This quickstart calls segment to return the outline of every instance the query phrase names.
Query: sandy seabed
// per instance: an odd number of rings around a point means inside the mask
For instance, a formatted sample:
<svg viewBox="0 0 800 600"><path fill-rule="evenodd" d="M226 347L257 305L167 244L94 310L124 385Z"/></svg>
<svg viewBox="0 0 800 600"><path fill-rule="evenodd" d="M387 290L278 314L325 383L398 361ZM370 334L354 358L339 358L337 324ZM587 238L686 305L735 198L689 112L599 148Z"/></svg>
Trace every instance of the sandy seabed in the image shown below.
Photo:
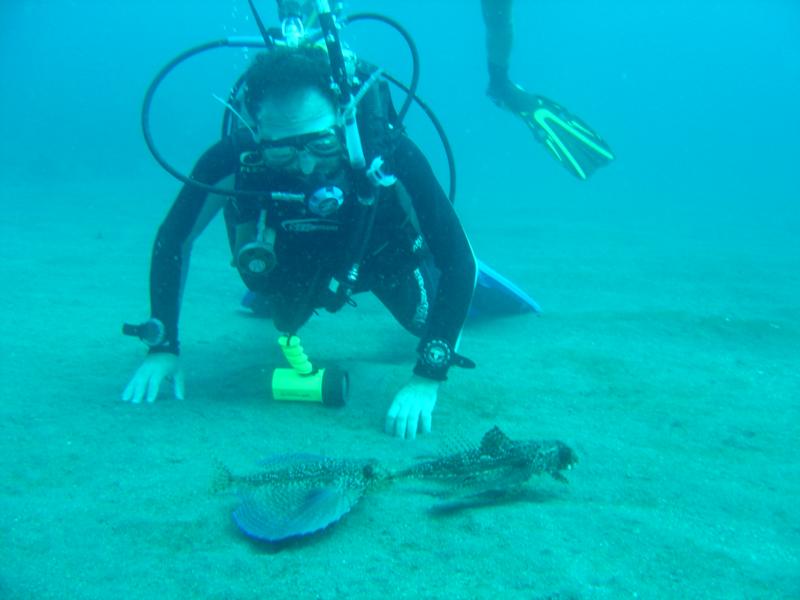
<svg viewBox="0 0 800 600"><path fill-rule="evenodd" d="M148 250L165 205L125 199L103 187L45 188L44 184L7 189L14 199L0 223L2 296L2 402L0 406L0 597L18 599L111 598L216 599L295 598L800 598L800 452L798 352L800 345L800 259L770 243L728 244L687 234L656 234L630 222L612 227L555 217L535 223L481 223L472 234L477 253L533 295L545 307L545 314L474 323L465 330L460 350L480 365L476 371L454 371L440 394L432 434L413 443L394 440L381 432L385 409L410 372L415 344L371 298L335 316L323 314L303 329L303 340L311 357L347 366L352 380L351 402L342 410L268 401L268 373L281 362L272 325L238 309L243 287L229 266L221 224L215 222L194 253L182 322L183 360L187 378L187 399L181 403L164 394L152 406L120 403L119 395L144 353L136 343L119 335L121 322L147 318ZM567 485L543 477L529 482L526 492L501 503L446 512L431 511L432 499L402 486L370 494L340 522L319 534L275 547L242 537L230 518L236 497L209 492L216 460L247 473L272 454L307 452L400 464L479 437L495 424L514 438L560 438L575 448L581 458ZM58 194L58 209L47 204Z"/></svg>

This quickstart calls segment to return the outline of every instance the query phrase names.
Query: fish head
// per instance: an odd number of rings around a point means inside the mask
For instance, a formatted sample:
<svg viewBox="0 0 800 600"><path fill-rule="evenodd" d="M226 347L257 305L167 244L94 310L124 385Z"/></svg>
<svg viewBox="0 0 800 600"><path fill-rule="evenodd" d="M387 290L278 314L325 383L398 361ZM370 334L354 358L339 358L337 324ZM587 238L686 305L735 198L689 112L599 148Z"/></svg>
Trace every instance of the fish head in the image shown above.
<svg viewBox="0 0 800 600"><path fill-rule="evenodd" d="M556 445L557 458L556 463L559 470L571 469L578 461L578 457L574 450L562 442L558 441L557 440Z"/></svg>
<svg viewBox="0 0 800 600"><path fill-rule="evenodd" d="M560 473L564 470L571 470L574 465L578 463L578 457L574 450L560 441L554 441L551 450L551 456L549 472L552 477L558 481L567 482L566 478Z"/></svg>

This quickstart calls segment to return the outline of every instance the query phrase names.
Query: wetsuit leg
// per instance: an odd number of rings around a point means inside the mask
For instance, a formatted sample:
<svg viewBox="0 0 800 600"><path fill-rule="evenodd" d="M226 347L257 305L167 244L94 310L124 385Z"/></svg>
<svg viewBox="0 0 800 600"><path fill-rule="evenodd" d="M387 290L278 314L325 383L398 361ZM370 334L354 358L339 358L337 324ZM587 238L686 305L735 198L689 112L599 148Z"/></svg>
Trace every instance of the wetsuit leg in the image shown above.
<svg viewBox="0 0 800 600"><path fill-rule="evenodd" d="M414 335L420 337L424 332L430 307L435 297L439 274L430 261L424 261L420 266L413 270L400 275L380 279L378 283L372 286L372 291L403 327Z"/></svg>
<svg viewBox="0 0 800 600"><path fill-rule="evenodd" d="M482 11L486 30L486 44L490 78L490 82L502 82L508 78L509 63L513 41L512 4L512 0L481 0Z"/></svg>

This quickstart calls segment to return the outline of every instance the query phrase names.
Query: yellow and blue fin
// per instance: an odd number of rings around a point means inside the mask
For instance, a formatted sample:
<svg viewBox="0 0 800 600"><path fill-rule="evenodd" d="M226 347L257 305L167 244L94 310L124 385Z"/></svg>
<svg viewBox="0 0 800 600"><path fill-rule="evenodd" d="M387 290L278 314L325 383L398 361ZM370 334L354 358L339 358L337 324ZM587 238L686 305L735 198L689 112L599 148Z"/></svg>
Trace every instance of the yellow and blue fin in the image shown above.
<svg viewBox="0 0 800 600"><path fill-rule="evenodd" d="M598 168L610 163L615 157L607 143L582 120L568 112L564 107L544 97L533 95L534 105L517 113L553 157L557 160L570 172L581 180L586 180Z"/></svg>

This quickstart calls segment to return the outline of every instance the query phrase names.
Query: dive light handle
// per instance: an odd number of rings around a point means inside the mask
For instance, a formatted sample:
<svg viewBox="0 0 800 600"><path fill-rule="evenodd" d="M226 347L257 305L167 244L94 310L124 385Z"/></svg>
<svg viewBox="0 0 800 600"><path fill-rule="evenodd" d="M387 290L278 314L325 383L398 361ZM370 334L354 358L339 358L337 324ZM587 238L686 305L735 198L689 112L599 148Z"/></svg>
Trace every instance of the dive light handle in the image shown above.
<svg viewBox="0 0 800 600"><path fill-rule="evenodd" d="M137 337L150 348L161 345L165 340L166 334L164 324L159 320L154 318L139 324L133 324L127 323L123 324L122 331L123 335Z"/></svg>

